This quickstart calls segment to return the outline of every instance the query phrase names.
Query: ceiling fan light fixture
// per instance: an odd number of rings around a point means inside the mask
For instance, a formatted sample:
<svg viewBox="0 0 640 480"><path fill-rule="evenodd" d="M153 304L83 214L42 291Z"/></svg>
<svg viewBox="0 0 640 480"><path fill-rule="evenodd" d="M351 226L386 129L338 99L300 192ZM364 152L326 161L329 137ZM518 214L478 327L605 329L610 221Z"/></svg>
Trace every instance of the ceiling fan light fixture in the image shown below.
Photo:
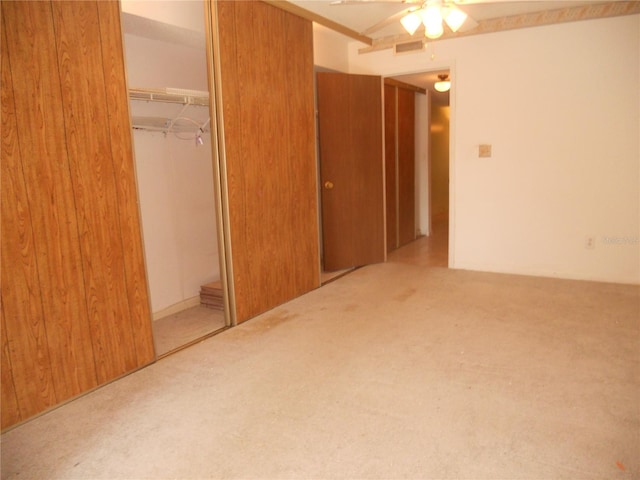
<svg viewBox="0 0 640 480"><path fill-rule="evenodd" d="M427 7L421 11L422 16L422 20L424 24L425 28L425 35L429 38L436 38L440 37L443 33L442 18L441 12L439 6L435 5L427 6Z"/></svg>
<svg viewBox="0 0 640 480"><path fill-rule="evenodd" d="M458 8L453 5L448 5L450 6L445 7L444 16L445 21L451 30L455 33L463 25L467 18L467 14Z"/></svg>
<svg viewBox="0 0 640 480"><path fill-rule="evenodd" d="M422 18L415 12L411 12L400 20L401 24L410 35L413 35L418 28L422 22Z"/></svg>
<svg viewBox="0 0 640 480"><path fill-rule="evenodd" d="M450 80L446 74L442 74L444 75L438 75L439 81L434 84L434 87L436 91L441 92L446 92L450 90L451 84Z"/></svg>

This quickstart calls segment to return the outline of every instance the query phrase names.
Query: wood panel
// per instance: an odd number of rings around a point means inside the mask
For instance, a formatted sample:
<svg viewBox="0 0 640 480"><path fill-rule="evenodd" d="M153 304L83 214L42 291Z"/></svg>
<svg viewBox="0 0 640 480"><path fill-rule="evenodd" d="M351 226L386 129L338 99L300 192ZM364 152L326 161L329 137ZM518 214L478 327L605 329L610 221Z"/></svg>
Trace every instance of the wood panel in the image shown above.
<svg viewBox="0 0 640 480"><path fill-rule="evenodd" d="M71 176L74 189L82 253L82 268L87 296L87 304L98 382L103 383L133 369L137 365L130 316L125 278L124 254L118 211L118 199L108 125L109 114L105 92L106 87L102 64L100 26L96 2L75 2L55 1L53 5L54 21L57 37L57 55L60 72L62 99Z"/></svg>
<svg viewBox="0 0 640 480"><path fill-rule="evenodd" d="M217 1L224 125L224 153L227 175L230 232L237 322L241 322L288 300L319 286L319 270L313 98L313 56L311 23L279 9L261 2L245 2Z"/></svg>
<svg viewBox="0 0 640 480"><path fill-rule="evenodd" d="M385 79L384 91L385 153L385 182L387 251L390 252L398 247L397 208L398 210L397 196L396 153L397 143L396 139L397 135L397 107L396 88L388 83L388 79Z"/></svg>
<svg viewBox="0 0 640 480"><path fill-rule="evenodd" d="M96 385L96 381L86 308L77 225L74 209L74 198L67 158L64 130L51 7L49 3L33 2L2 2L2 14L6 35L3 54L10 65L11 83L3 81L3 88L13 87L16 129L4 131L4 121L11 121L11 116L3 117L3 133L19 147L19 158L12 156L10 150L3 149L3 186L2 219L3 285L2 296L14 382L24 419L63 399L73 396ZM20 171L24 177L11 180ZM5 181L11 183L13 189L5 188Z"/></svg>
<svg viewBox="0 0 640 480"><path fill-rule="evenodd" d="M397 172L398 178L398 247L415 240L416 235L415 220L415 94L413 90L402 88L397 88L398 150L398 168Z"/></svg>
<svg viewBox="0 0 640 480"><path fill-rule="evenodd" d="M2 387L0 390L1 394L1 425L3 429L19 422L22 417L16 393L10 357L9 346L6 333L7 332L4 313L2 311L2 307L0 304L0 319L1 325L0 336L2 352L1 350L0 368Z"/></svg>
<svg viewBox="0 0 640 480"><path fill-rule="evenodd" d="M117 2L97 2L100 24L103 65L106 88L106 103L108 114L108 130L114 169L119 221L124 255L125 278L131 325L138 366L152 362L155 357L151 321L150 301L147 287L141 229L141 221L138 203L133 157L133 142L131 133L129 106L123 51L120 10Z"/></svg>
<svg viewBox="0 0 640 480"><path fill-rule="evenodd" d="M30 214L18 143L10 63L7 49L2 47L2 87L1 91L2 113L1 209L2 313L2 428L21 420L20 404L26 414L37 412L55 403L55 394L44 325L42 307ZM6 15L2 15L2 45L6 48ZM4 310L16 312L6 320Z"/></svg>
<svg viewBox="0 0 640 480"><path fill-rule="evenodd" d="M332 182L333 188L322 188L323 261L325 270L330 271L384 261L386 257L385 210L384 195L383 107L382 102L383 90L381 77L376 76L318 72L317 77L317 94L320 152L321 183Z"/></svg>
<svg viewBox="0 0 640 480"><path fill-rule="evenodd" d="M15 2L2 2L2 239L2 429L130 371L154 358L134 178L118 6L117 2Z"/></svg>

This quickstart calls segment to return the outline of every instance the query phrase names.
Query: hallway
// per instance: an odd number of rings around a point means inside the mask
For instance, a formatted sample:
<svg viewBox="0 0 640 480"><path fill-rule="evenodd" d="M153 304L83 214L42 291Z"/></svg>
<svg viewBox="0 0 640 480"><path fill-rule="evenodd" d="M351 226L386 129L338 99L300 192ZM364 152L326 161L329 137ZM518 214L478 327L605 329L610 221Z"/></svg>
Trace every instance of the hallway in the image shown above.
<svg viewBox="0 0 640 480"><path fill-rule="evenodd" d="M433 230L432 235L419 237L414 241L398 249L391 252L388 256L388 261L393 262L406 263L421 267L437 267L448 268L448 255L449 225L447 217L433 218Z"/></svg>

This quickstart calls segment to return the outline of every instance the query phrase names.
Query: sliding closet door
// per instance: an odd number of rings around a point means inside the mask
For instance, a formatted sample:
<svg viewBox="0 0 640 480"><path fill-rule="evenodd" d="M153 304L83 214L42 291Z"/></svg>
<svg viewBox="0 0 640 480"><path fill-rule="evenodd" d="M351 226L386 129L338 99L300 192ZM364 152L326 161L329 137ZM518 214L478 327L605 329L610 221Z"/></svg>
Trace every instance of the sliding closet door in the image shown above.
<svg viewBox="0 0 640 480"><path fill-rule="evenodd" d="M2 424L4 428L152 361L154 356L135 187L118 3L95 1L73 2L2 2L2 221L1 240L2 270Z"/></svg>
<svg viewBox="0 0 640 480"><path fill-rule="evenodd" d="M422 90L407 84L391 79L385 79L385 155L387 222L387 251L391 251L414 240L416 236L415 199L415 95Z"/></svg>
<svg viewBox="0 0 640 480"><path fill-rule="evenodd" d="M319 286L319 253L315 149L312 27L311 22L261 2L220 1L216 3L219 40L224 145L223 154L227 173L229 232L231 243L231 258L237 322L241 322Z"/></svg>
<svg viewBox="0 0 640 480"><path fill-rule="evenodd" d="M416 239L415 206L415 91L397 87L397 174L398 196L398 245L402 246Z"/></svg>
<svg viewBox="0 0 640 480"><path fill-rule="evenodd" d="M385 83L384 88L384 126L385 148L385 189L386 213L387 253L398 247L398 234L397 221L398 213L397 190L397 167L396 163L397 159L397 102L396 87Z"/></svg>

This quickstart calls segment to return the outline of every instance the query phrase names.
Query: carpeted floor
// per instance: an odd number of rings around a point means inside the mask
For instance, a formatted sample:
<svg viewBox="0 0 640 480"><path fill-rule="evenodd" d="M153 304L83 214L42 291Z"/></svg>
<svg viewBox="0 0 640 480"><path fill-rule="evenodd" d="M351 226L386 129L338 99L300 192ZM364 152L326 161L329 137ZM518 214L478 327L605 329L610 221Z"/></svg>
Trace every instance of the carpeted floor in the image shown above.
<svg viewBox="0 0 640 480"><path fill-rule="evenodd" d="M392 262L362 268L240 326L228 330L12 430L2 436L2 479L191 479L214 478L271 479L401 479L625 479L640 478L640 287L449 270Z"/></svg>

